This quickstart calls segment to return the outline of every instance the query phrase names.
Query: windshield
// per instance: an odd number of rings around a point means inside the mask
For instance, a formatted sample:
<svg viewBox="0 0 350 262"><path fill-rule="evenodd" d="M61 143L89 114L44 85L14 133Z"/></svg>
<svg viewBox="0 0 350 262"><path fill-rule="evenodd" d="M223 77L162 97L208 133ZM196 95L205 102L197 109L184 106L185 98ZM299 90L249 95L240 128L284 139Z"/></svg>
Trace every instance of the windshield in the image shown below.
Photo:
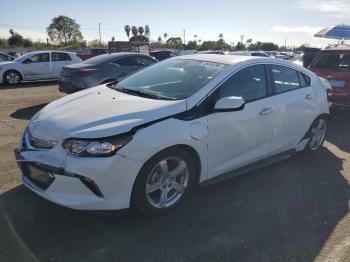
<svg viewBox="0 0 350 262"><path fill-rule="evenodd" d="M112 86L112 88L137 95L143 94L156 98L161 99L178 100L185 99L189 97L200 89L217 75L225 69L228 65L218 63L194 60L180 59L170 59L153 65L130 76L120 82L116 85Z"/></svg>
<svg viewBox="0 0 350 262"><path fill-rule="evenodd" d="M16 58L16 59L12 61L17 62L21 62L21 61L26 59L27 58L31 57L31 56L35 54L32 53L29 53L25 54Z"/></svg>

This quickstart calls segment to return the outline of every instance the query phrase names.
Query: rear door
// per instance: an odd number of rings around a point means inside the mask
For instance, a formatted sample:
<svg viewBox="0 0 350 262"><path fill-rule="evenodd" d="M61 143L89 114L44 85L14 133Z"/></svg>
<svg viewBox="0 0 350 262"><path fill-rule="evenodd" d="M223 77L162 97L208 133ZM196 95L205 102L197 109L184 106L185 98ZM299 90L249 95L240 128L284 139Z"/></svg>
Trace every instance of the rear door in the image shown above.
<svg viewBox="0 0 350 262"><path fill-rule="evenodd" d="M273 88L276 100L276 128L274 132L271 144L271 154L277 154L294 148L300 141L306 133L314 119L315 115L316 95L312 87L311 78L308 76L291 68L278 65L270 65Z"/></svg>
<svg viewBox="0 0 350 262"><path fill-rule="evenodd" d="M23 61L21 64L22 71L24 75L24 79L29 80L49 79L51 76L51 69L50 56L49 52L45 53L42 53L34 55Z"/></svg>
<svg viewBox="0 0 350 262"><path fill-rule="evenodd" d="M69 54L61 52L51 52L51 67L52 65L51 73L51 77L54 78L58 78L62 70L62 67L71 63L72 59L69 55Z"/></svg>

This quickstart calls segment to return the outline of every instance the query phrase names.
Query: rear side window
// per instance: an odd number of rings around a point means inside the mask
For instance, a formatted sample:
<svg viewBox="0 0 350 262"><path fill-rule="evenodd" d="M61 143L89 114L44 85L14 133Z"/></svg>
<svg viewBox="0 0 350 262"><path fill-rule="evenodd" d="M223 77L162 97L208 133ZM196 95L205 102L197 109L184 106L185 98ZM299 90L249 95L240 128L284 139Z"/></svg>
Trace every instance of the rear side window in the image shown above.
<svg viewBox="0 0 350 262"><path fill-rule="evenodd" d="M272 71L272 75L275 89L275 92L278 94L294 90L300 88L298 72L295 70L286 67L274 65L271 66Z"/></svg>
<svg viewBox="0 0 350 262"><path fill-rule="evenodd" d="M43 54L38 54L33 56L30 58L29 59L31 63L49 62L50 61L49 58L49 53L41 53Z"/></svg>
<svg viewBox="0 0 350 262"><path fill-rule="evenodd" d="M148 57L144 56L139 56L135 57L136 62L138 66L147 66L155 63L156 62L152 59Z"/></svg>
<svg viewBox="0 0 350 262"><path fill-rule="evenodd" d="M304 74L300 72L298 72L299 76L300 87L307 87L311 85L311 78L305 74Z"/></svg>
<svg viewBox="0 0 350 262"><path fill-rule="evenodd" d="M71 61L71 57L66 53L52 52L51 54L51 58L53 62L58 61Z"/></svg>
<svg viewBox="0 0 350 262"><path fill-rule="evenodd" d="M339 70L343 70L350 71L350 53L323 53L325 54L321 54L319 58L314 67L317 68L322 69L335 70L335 71Z"/></svg>
<svg viewBox="0 0 350 262"><path fill-rule="evenodd" d="M220 86L220 97L236 96L241 97L247 102L253 101L267 96L267 85L266 74L264 65L254 65L245 68L236 73Z"/></svg>
<svg viewBox="0 0 350 262"><path fill-rule="evenodd" d="M115 63L121 66L138 66L138 64L136 60L132 57L124 57L119 59L114 62Z"/></svg>

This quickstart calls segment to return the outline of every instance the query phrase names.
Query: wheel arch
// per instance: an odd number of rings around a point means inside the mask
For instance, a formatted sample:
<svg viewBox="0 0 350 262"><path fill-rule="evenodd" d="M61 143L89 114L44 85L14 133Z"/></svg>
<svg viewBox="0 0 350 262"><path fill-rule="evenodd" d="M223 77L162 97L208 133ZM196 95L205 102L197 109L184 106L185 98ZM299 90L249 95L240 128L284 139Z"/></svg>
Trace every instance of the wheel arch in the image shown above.
<svg viewBox="0 0 350 262"><path fill-rule="evenodd" d="M199 185L201 172L201 160L199 154L196 149L189 145L183 144L176 144L178 145L174 145L164 148L151 156L142 166L139 171L134 181L132 186L132 190L130 198L130 207L132 204L132 198L134 194L134 190L136 181L147 162L154 157L159 154L162 154L162 152L174 149L181 150L183 150L190 154L193 158L196 170L195 177L195 183L194 187L196 187Z"/></svg>
<svg viewBox="0 0 350 262"><path fill-rule="evenodd" d="M12 71L13 71L19 74L19 75L22 81L23 79L23 75L21 71L17 69L11 69L13 68L9 69L8 69L3 73L2 78L4 79L2 79L5 83L5 78L6 74Z"/></svg>
<svg viewBox="0 0 350 262"><path fill-rule="evenodd" d="M315 122L321 118L325 118L327 121L329 117L329 114L327 113L322 113L320 114L313 120L308 129L305 135L302 139L302 140L305 139L309 138L309 137L311 130L312 127Z"/></svg>

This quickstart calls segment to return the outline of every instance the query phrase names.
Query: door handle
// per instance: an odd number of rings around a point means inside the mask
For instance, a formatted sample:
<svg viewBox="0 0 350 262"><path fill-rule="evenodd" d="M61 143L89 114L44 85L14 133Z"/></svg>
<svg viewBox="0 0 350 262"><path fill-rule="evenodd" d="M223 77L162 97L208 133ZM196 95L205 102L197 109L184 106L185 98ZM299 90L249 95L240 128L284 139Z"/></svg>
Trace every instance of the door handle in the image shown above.
<svg viewBox="0 0 350 262"><path fill-rule="evenodd" d="M259 114L263 116L265 116L273 112L273 108L269 107L270 108L264 108L261 110Z"/></svg>
<svg viewBox="0 0 350 262"><path fill-rule="evenodd" d="M313 99L313 95L311 94L307 94L305 97L306 100L312 100Z"/></svg>

